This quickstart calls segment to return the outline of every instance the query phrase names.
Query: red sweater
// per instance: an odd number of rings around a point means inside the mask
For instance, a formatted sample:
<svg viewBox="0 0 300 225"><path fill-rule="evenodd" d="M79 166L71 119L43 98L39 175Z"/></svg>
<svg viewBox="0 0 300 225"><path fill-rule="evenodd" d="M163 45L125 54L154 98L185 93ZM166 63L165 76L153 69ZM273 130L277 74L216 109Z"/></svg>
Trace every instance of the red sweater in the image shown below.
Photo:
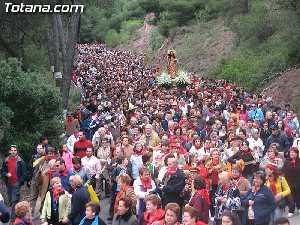
<svg viewBox="0 0 300 225"><path fill-rule="evenodd" d="M76 142L75 141L74 148L74 156L78 156L78 157L82 158L86 156L86 150L88 147L92 147L92 142L90 140L84 139L86 140L80 140Z"/></svg>
<svg viewBox="0 0 300 225"><path fill-rule="evenodd" d="M164 218L165 212L163 209L159 208L158 208L155 213L154 215L150 215L147 211L143 213L145 214L144 215L143 219L146 225L150 225L155 222L162 220Z"/></svg>
<svg viewBox="0 0 300 225"><path fill-rule="evenodd" d="M12 174L10 175L12 176L8 178L8 182L11 184L15 184L18 180L17 173L17 157L10 157L7 162L8 169L8 173Z"/></svg>

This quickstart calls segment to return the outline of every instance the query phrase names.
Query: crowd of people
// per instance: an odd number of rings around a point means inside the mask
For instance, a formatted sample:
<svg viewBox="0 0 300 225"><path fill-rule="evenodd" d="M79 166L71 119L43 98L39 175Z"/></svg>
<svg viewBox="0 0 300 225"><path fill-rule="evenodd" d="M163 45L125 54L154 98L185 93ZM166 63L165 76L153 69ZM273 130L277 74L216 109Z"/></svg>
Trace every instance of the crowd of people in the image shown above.
<svg viewBox="0 0 300 225"><path fill-rule="evenodd" d="M32 155L32 161L27 165L18 154L18 146L11 145L8 156L3 163L1 173L6 182L8 199L12 209L10 213L0 198L0 219L7 221L11 219L16 225L31 224L31 216L40 218L42 224L104 225L107 221L113 225L178 225L203 225L211 223L215 225L289 225L287 217L291 217L300 212L300 152L299 123L297 116L289 104L279 107L273 104L271 98L249 93L243 89L224 80L212 80L193 76L191 84L184 87L163 88L155 83L155 71L144 66L143 58L124 50L109 49L100 44L78 44L72 80L82 90L82 102L76 111L67 113L65 124L65 140L59 149L54 149L45 137L41 138ZM99 202L93 201L91 187L101 199L109 197L110 201L108 218L101 218ZM30 188L32 205L25 201L20 201L20 188L25 182Z"/></svg>

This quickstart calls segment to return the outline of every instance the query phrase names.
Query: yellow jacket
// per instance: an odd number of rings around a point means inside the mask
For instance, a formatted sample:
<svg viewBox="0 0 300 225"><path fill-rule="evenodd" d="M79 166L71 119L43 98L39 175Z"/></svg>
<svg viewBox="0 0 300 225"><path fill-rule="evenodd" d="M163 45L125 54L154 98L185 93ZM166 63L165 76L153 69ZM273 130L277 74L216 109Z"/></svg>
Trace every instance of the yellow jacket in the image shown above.
<svg viewBox="0 0 300 225"><path fill-rule="evenodd" d="M280 176L277 178L276 185L276 190L277 194L279 194L283 197L284 197L288 196L291 192L290 188L285 178L286 177ZM268 180L266 183L266 186L270 188L270 183Z"/></svg>

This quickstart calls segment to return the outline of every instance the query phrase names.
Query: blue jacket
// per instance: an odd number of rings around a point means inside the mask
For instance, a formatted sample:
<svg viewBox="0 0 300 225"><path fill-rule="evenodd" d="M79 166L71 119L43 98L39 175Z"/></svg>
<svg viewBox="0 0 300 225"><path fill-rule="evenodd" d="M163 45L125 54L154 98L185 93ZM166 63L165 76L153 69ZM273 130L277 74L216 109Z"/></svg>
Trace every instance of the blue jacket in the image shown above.
<svg viewBox="0 0 300 225"><path fill-rule="evenodd" d="M17 156L17 169L16 167L17 173L18 181L20 185L23 185L24 183L27 179L27 171L25 162L24 162L20 156ZM8 161L9 157L7 157L4 161L2 166L1 173L1 174L7 184L8 181L7 177L8 169Z"/></svg>
<svg viewBox="0 0 300 225"><path fill-rule="evenodd" d="M98 216L97 215L91 225L106 225L104 221ZM84 217L81 221L79 225L84 225L84 223L86 219L86 217Z"/></svg>
<svg viewBox="0 0 300 225"><path fill-rule="evenodd" d="M72 194L71 203L71 212L68 217L71 222L71 224L80 224L80 222L85 216L85 205L90 201L90 197L86 187L84 186L83 186L79 188Z"/></svg>
<svg viewBox="0 0 300 225"><path fill-rule="evenodd" d="M63 189L69 192L71 191L71 186L69 180L70 177L76 174L71 170L69 171L68 171L66 176L65 176L58 172L56 172L52 175L52 179L54 177L59 177L61 180L62 187L65 188Z"/></svg>
<svg viewBox="0 0 300 225"><path fill-rule="evenodd" d="M249 200L253 200L254 202L253 208L255 221L255 224L268 224L270 220L270 216L275 209L276 208L275 199L270 189L265 186L262 186L260 190L255 194L250 189L248 192L245 199L243 200L243 204L248 207L249 205Z"/></svg>
<svg viewBox="0 0 300 225"><path fill-rule="evenodd" d="M258 121L262 121L264 120L264 116L263 111L259 108L255 108L257 109L253 109L249 111L248 116L251 120Z"/></svg>
<svg viewBox="0 0 300 225"><path fill-rule="evenodd" d="M287 152L289 149L291 145L291 144L288 139L285 133L280 133L276 135L271 134L267 139L265 146L265 150L267 150L272 143L278 143L279 145L279 152Z"/></svg>

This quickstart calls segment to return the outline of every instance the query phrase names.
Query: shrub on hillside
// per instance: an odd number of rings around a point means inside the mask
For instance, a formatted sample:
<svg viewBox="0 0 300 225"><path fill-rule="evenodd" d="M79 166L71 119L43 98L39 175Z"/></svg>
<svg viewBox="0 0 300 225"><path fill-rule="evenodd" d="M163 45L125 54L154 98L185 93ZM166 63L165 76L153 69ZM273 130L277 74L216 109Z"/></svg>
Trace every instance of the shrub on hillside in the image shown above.
<svg viewBox="0 0 300 225"><path fill-rule="evenodd" d="M87 7L84 13L82 14L81 19L81 23L80 30L81 28L80 36L80 40L84 42L94 42L92 41L104 42L106 34L110 27L110 20L106 17L105 12L104 10L96 7Z"/></svg>
<svg viewBox="0 0 300 225"><path fill-rule="evenodd" d="M252 55L248 54L242 54L235 57L231 59L225 60L214 72L217 76L219 78L237 82L239 86L240 85L250 90L253 90L260 85L259 84L263 78L263 76L267 69L263 63L263 57Z"/></svg>
<svg viewBox="0 0 300 225"><path fill-rule="evenodd" d="M141 7L147 12L151 12L158 13L160 11L160 7L159 0L140 0L139 3L140 7Z"/></svg>
<svg viewBox="0 0 300 225"><path fill-rule="evenodd" d="M121 26L121 29L119 34L120 38L120 42L125 43L131 39L132 37L136 35L137 30L143 26L143 20L139 20L135 19L137 20L128 20L123 22Z"/></svg>
<svg viewBox="0 0 300 225"><path fill-rule="evenodd" d="M108 31L105 37L105 42L107 46L112 47L116 47L120 42L119 35L117 31L113 29L112 29Z"/></svg>
<svg viewBox="0 0 300 225"><path fill-rule="evenodd" d="M152 30L150 40L151 49L154 51L160 48L162 45L165 39L165 37L160 34L159 29L156 28Z"/></svg>
<svg viewBox="0 0 300 225"><path fill-rule="evenodd" d="M196 18L196 12L204 8L204 4L202 1L194 0L184 1L186 0L161 0L160 3L161 11L160 15L159 28L162 35L167 36L169 35L170 31L171 30L177 26L181 26L186 24L193 19Z"/></svg>

